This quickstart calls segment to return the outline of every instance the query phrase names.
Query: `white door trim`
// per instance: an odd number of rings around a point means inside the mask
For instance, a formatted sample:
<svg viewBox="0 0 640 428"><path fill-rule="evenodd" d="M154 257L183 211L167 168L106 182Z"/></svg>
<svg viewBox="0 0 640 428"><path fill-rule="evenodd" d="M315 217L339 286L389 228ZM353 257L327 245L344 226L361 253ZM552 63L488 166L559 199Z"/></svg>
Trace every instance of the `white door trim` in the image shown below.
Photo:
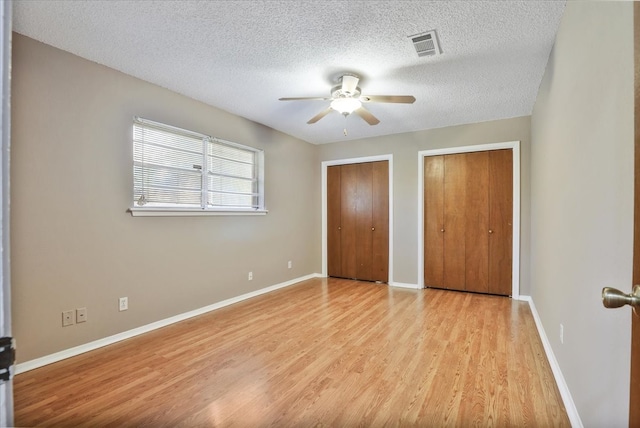
<svg viewBox="0 0 640 428"><path fill-rule="evenodd" d="M371 162L380 161L388 161L389 167L389 228L389 241L388 284L393 285L393 154L333 160L321 162L322 201L322 276L327 277L328 273L327 242L327 166L342 165Z"/></svg>
<svg viewBox="0 0 640 428"><path fill-rule="evenodd" d="M427 150L418 152L418 229L418 284L419 288L424 288L424 167L424 158L428 156L432 156L461 153L507 149L513 149L513 215L512 256L512 297L518 300L520 292L520 183L520 141L511 141L513 142L496 143L439 149Z"/></svg>
<svg viewBox="0 0 640 428"><path fill-rule="evenodd" d="M0 191L0 337L12 336L11 317L10 274L10 242L9 237L10 227L9 217L10 209L9 176L10 155L10 93L12 34L12 1L3 1L0 10L2 16L0 20L0 127L1 142L0 153L0 175L2 179ZM0 383L0 426L13 426L13 381L9 381ZM14 366L9 371L13 375Z"/></svg>

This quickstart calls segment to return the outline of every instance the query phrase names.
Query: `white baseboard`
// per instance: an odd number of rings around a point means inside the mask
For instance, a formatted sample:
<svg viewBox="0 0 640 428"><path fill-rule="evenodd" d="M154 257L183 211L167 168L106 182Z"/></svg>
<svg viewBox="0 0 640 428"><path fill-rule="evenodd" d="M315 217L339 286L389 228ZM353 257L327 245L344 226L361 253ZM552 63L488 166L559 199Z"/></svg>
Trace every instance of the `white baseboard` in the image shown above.
<svg viewBox="0 0 640 428"><path fill-rule="evenodd" d="M397 282L389 282L388 285L395 287L402 288L417 289L421 289L418 284L403 283Z"/></svg>
<svg viewBox="0 0 640 428"><path fill-rule="evenodd" d="M548 360L550 364L557 385L570 421L572 427L577 428L583 428L583 425L574 402L553 351L531 296L520 295L518 299L519 300L528 302L540 337Z"/></svg>
<svg viewBox="0 0 640 428"><path fill-rule="evenodd" d="M284 288L308 279L321 277L322 275L316 273L294 279L258 290L235 297L200 308L120 333L42 357L15 365L14 374L18 374L72 357L127 339L197 316L224 307L279 289Z"/></svg>

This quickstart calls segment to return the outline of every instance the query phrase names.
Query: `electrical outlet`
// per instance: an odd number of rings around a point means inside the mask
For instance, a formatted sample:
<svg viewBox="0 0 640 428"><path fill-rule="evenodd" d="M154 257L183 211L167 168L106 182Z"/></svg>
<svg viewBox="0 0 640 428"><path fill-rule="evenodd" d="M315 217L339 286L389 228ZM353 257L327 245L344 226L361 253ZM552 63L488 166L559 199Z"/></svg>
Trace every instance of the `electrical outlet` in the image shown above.
<svg viewBox="0 0 640 428"><path fill-rule="evenodd" d="M87 308L80 308L76 309L76 323L82 323L87 321Z"/></svg>
<svg viewBox="0 0 640 428"><path fill-rule="evenodd" d="M254 273L250 272L248 274L248 279L250 282L253 278L253 274Z"/></svg>
<svg viewBox="0 0 640 428"><path fill-rule="evenodd" d="M564 328L563 324L560 324L560 336L559 334L561 344L565 343L564 342Z"/></svg>
<svg viewBox="0 0 640 428"><path fill-rule="evenodd" d="M128 310L128 297L123 297L119 298L119 311L124 311Z"/></svg>
<svg viewBox="0 0 640 428"><path fill-rule="evenodd" d="M292 261L288 261L288 269L291 269L292 267Z"/></svg>
<svg viewBox="0 0 640 428"><path fill-rule="evenodd" d="M73 310L69 310L67 311L63 311L62 314L62 323L63 327L73 325L74 323L74 312Z"/></svg>

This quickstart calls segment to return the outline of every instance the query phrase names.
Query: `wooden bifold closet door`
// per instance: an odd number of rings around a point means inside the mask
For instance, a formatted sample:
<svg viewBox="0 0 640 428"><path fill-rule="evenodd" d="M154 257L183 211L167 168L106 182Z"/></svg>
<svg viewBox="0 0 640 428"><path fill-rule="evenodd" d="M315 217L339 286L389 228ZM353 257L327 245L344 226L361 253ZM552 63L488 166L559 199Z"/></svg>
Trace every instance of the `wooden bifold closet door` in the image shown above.
<svg viewBox="0 0 640 428"><path fill-rule="evenodd" d="M512 149L424 157L424 286L505 295L511 295L512 273L512 212L513 208Z"/></svg>
<svg viewBox="0 0 640 428"><path fill-rule="evenodd" d="M327 168L327 244L328 272L329 276L384 282L388 282L388 214L389 210L388 199L388 161L331 166Z"/></svg>

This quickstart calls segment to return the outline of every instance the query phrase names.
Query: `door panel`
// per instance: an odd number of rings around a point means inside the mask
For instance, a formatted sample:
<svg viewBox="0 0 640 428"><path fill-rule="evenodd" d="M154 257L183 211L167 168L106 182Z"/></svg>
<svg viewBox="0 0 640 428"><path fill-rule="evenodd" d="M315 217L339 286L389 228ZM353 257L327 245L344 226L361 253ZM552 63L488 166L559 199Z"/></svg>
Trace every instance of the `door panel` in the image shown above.
<svg viewBox="0 0 640 428"><path fill-rule="evenodd" d="M453 154L445 157L444 162L444 222L445 226L444 241L444 279L443 283L445 288L461 290L465 290L465 222L466 200L466 154Z"/></svg>
<svg viewBox="0 0 640 428"><path fill-rule="evenodd" d="M496 150L489 153L489 199L490 203L489 210L490 214L489 221L489 227L492 232L489 236L489 292L495 294L510 295L512 291L512 274L513 194L513 150Z"/></svg>
<svg viewBox="0 0 640 428"><path fill-rule="evenodd" d="M331 166L327 167L327 272L329 276L388 282L389 237L389 161L376 162Z"/></svg>
<svg viewBox="0 0 640 428"><path fill-rule="evenodd" d="M389 165L387 161L382 161L372 163L373 171L373 226L374 230L372 236L372 280L384 282L388 282L389 238Z"/></svg>
<svg viewBox="0 0 640 428"><path fill-rule="evenodd" d="M444 264L444 236L446 232L444 228L444 156L426 156L424 160L424 284L428 287L444 287Z"/></svg>
<svg viewBox="0 0 640 428"><path fill-rule="evenodd" d="M635 77L634 81L635 93L635 110L634 114L635 128L635 149L634 208L634 242L633 265L633 284L640 284L640 4L634 1L634 59ZM629 426L634 427L640 426L640 383L640 316L632 310L632 335L631 358L630 395L630 403Z"/></svg>
<svg viewBox="0 0 640 428"><path fill-rule="evenodd" d="M477 292L488 292L489 241L489 152L476 152L466 154L466 179L465 248L466 290Z"/></svg>
<svg viewBox="0 0 640 428"><path fill-rule="evenodd" d="M356 261L357 267L356 278L366 280L372 280L372 228L373 223L372 206L373 198L372 167L371 163L357 164L357 197L356 208L357 212L356 229Z"/></svg>
<svg viewBox="0 0 640 428"><path fill-rule="evenodd" d="M342 276L341 265L341 198L341 166L331 166L327 168L327 252L328 276Z"/></svg>
<svg viewBox="0 0 640 428"><path fill-rule="evenodd" d="M424 157L424 280L425 286L504 295L510 295L512 290L513 194L513 150L505 149Z"/></svg>
<svg viewBox="0 0 640 428"><path fill-rule="evenodd" d="M640 407L636 404L640 402L640 316L636 312L632 311L632 329L631 360L630 383L630 403L629 426L634 427L640 426ZM634 242L633 265L633 284L640 284L640 142L638 141L640 136L640 126L638 118L638 109L640 105L638 101L638 92L636 89L635 148L635 156L634 223ZM634 17L639 18L638 7L634 6ZM636 68L639 62L636 58Z"/></svg>
<svg viewBox="0 0 640 428"><path fill-rule="evenodd" d="M357 196L357 165L353 164L351 165L342 165L341 168L341 263L341 276L348 278L357 278L356 250Z"/></svg>

